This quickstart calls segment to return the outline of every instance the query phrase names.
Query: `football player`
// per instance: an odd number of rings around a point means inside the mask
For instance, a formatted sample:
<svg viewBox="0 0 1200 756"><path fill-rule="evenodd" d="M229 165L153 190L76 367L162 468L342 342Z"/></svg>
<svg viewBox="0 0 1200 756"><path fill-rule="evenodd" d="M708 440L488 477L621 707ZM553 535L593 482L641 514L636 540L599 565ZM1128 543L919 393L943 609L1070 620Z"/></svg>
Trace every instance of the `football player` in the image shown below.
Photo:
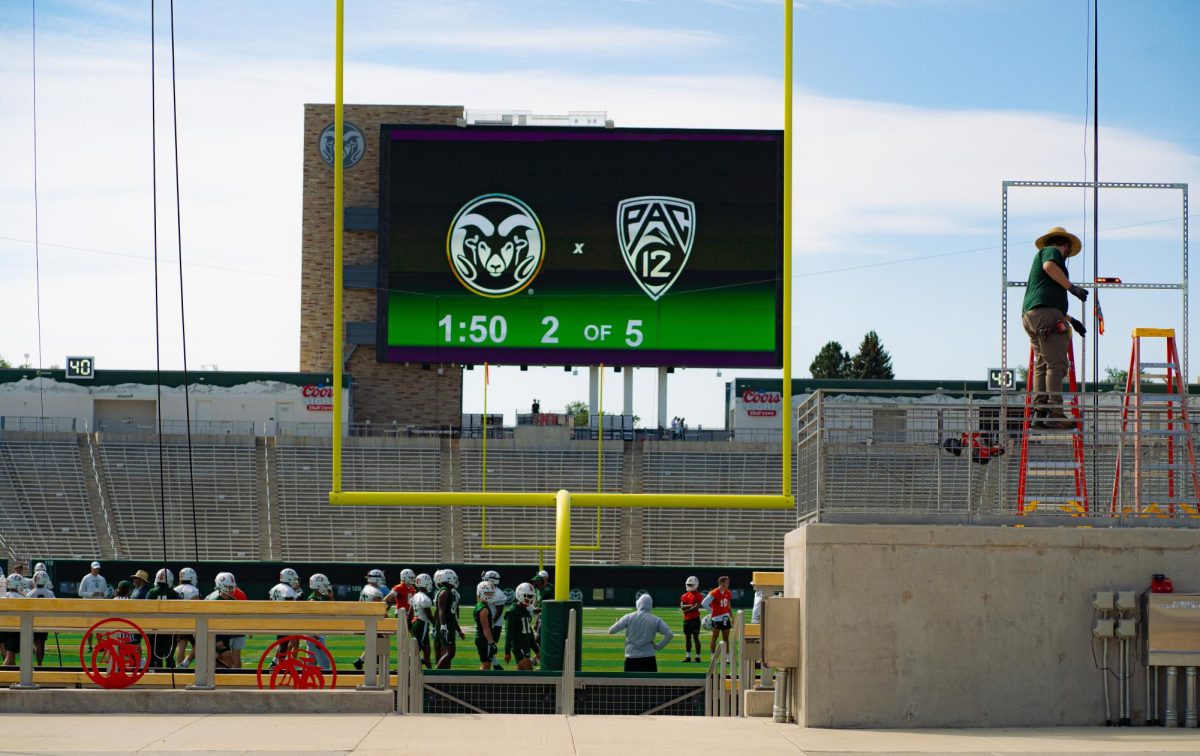
<svg viewBox="0 0 1200 756"><path fill-rule="evenodd" d="M507 612L504 661L507 665L515 654L518 669L526 671L532 670L540 651L537 636L533 633L531 611L536 599L536 592L530 583L521 583L516 588L514 594L514 604Z"/></svg>
<svg viewBox="0 0 1200 756"><path fill-rule="evenodd" d="M413 570L406 568L400 571L400 582L393 586L385 597L384 601L388 608L395 607L396 616L400 616L401 612L408 613L410 608L409 604L411 597L417 590L416 583L417 577Z"/></svg>
<svg viewBox="0 0 1200 756"><path fill-rule="evenodd" d="M20 632L0 633L0 659L5 666L16 665L16 655L19 651ZM0 599L17 598L24 598L23 594L19 590L23 582L18 574L14 581L0 573Z"/></svg>
<svg viewBox="0 0 1200 756"><path fill-rule="evenodd" d="M180 570L179 577L179 583L174 590L181 600L199 600L201 596L197 586L198 578L196 571L190 567L185 567ZM184 669L188 668L194 659L195 653L194 634L178 636L176 644L175 657L177 666ZM188 651L188 644L192 645L192 651Z"/></svg>
<svg viewBox="0 0 1200 756"><path fill-rule="evenodd" d="M499 645L503 628L503 617L505 608L508 602L508 597L500 585L500 574L495 570L487 570L482 573L482 579L490 583L494 588L494 598L489 604L489 612L492 623L492 637L495 643ZM493 669L502 670L501 666L494 662Z"/></svg>
<svg viewBox="0 0 1200 756"><path fill-rule="evenodd" d="M428 592L419 591L410 598L410 607L411 617L410 630L411 634L417 641L422 654L422 664L427 669L431 669L430 652L430 636L435 623L432 611L432 600Z"/></svg>
<svg viewBox="0 0 1200 756"><path fill-rule="evenodd" d="M388 592L386 588L386 579L383 571L379 569L370 569L365 577L366 584L360 592L359 601L373 602L375 600L367 590L368 587L374 587L379 589L381 597Z"/></svg>
<svg viewBox="0 0 1200 756"><path fill-rule="evenodd" d="M712 632L710 643L710 656L715 654L718 636L719 634L725 644L726 657L730 656L729 637L732 622L731 605L732 594L729 588L730 580L729 576L719 576L718 581L718 586L710 591L702 601L702 607L709 610Z"/></svg>
<svg viewBox="0 0 1200 756"><path fill-rule="evenodd" d="M311 591L308 597L307 601L334 601L332 586L327 576L321 573L315 573L310 577L309 584ZM307 642L308 650L322 670L327 671L331 670L331 662L329 657L316 645L311 642ZM324 644L325 636L315 636L317 640Z"/></svg>
<svg viewBox="0 0 1200 756"><path fill-rule="evenodd" d="M297 587L300 583L298 574L293 568L283 568L279 574L279 582L269 590L268 597L270 601L298 601L303 598ZM276 655L271 664L272 669L289 651L295 650L299 644L299 640L292 640L285 643L280 643L276 648ZM277 635L277 640L281 641L289 635Z"/></svg>
<svg viewBox="0 0 1200 756"><path fill-rule="evenodd" d="M173 666L174 652L177 642L177 637L172 634L150 634L152 654L150 666L166 669ZM156 600L179 600L179 595L173 590L174 574L168 568L161 568L156 572L154 584L147 595L147 599Z"/></svg>
<svg viewBox="0 0 1200 756"><path fill-rule="evenodd" d="M375 577L379 579L379 584L369 583L360 591L359 602L383 602L385 597L382 586L384 582L382 570L372 570L368 575L368 579ZM362 670L365 656L365 647L364 650L353 663L356 670ZM388 636L378 635L377 639L383 643L382 647L377 643L377 649L381 648L385 654ZM370 573L379 573L376 577ZM383 655L377 651L377 656Z"/></svg>
<svg viewBox="0 0 1200 756"><path fill-rule="evenodd" d="M701 622L700 609L705 596L698 591L699 581L696 576L689 576L685 583L685 592L681 597L680 607L683 617L683 633L685 637L685 654L684 663L692 662L692 649L694 643L695 651L695 662L702 662L701 654L700 633Z"/></svg>
<svg viewBox="0 0 1200 756"><path fill-rule="evenodd" d="M491 605L495 598L496 588L489 582L485 581L478 583L476 595L477 601L473 611L475 623L475 644L480 657L480 670L490 670L496 655L497 647L492 631L493 625L491 613Z"/></svg>
<svg viewBox="0 0 1200 756"><path fill-rule="evenodd" d="M435 648L438 657L437 668L442 669L449 669L456 652L456 636L465 640L465 635L461 629L458 619L460 598L457 588L460 582L454 570L444 569L435 573L434 581L437 591L434 598L434 605L436 614L437 632L435 638ZM438 577L442 578L439 585Z"/></svg>
<svg viewBox="0 0 1200 756"><path fill-rule="evenodd" d="M52 588L52 583L48 574L44 569L34 571L33 580L33 588L26 591L26 598L56 598ZM35 632L33 642L35 659L38 666L43 666L45 650L45 644L48 634L44 632Z"/></svg>
<svg viewBox="0 0 1200 756"><path fill-rule="evenodd" d="M233 649L234 638L245 636L216 635L215 639L216 661L223 666L229 668L240 668L240 651ZM205 600L235 600L234 591L237 587L234 575L228 572L221 572L214 578L215 590L206 596Z"/></svg>

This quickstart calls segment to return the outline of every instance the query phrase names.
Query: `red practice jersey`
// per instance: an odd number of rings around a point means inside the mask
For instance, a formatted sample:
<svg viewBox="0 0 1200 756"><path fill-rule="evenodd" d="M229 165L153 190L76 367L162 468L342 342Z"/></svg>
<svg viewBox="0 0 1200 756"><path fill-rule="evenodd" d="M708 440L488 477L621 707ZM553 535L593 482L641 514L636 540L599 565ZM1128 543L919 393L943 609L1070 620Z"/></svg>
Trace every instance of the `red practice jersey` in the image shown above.
<svg viewBox="0 0 1200 756"><path fill-rule="evenodd" d="M397 613L402 610L406 612L410 610L409 600L412 595L417 592L417 589L405 583L400 583L392 587L392 590L397 596L396 607Z"/></svg>
<svg viewBox="0 0 1200 756"><path fill-rule="evenodd" d="M711 616L715 618L731 613L731 600L732 596L731 591L715 588L710 591L710 595L714 597L710 605Z"/></svg>
<svg viewBox="0 0 1200 756"><path fill-rule="evenodd" d="M684 620L698 619L700 615L700 605L704 597L699 591L688 591L681 596L680 605L694 605L691 610L682 610Z"/></svg>

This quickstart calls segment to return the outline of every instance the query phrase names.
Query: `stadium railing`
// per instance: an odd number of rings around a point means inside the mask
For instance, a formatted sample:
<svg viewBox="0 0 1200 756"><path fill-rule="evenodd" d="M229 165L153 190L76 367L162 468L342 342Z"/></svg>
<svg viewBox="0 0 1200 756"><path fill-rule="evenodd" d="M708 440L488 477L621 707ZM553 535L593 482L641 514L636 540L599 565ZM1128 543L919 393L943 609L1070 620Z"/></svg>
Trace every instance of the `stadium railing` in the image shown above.
<svg viewBox="0 0 1200 756"><path fill-rule="evenodd" d="M77 432L77 419L73 417L44 417L10 416L0 415L0 430L7 431L49 433L66 433Z"/></svg>
<svg viewBox="0 0 1200 756"><path fill-rule="evenodd" d="M1069 432L1056 434L1061 444L1032 432L1028 440L1030 459L1059 465L1069 474L1033 479L1024 507L1017 502L1024 428L1025 394L917 392L839 391L836 395L817 390L798 407L797 508L801 517L830 522L1060 525L1091 523L1125 526L1200 527L1196 506L1163 507L1167 510L1139 511L1133 506L1134 422L1122 433L1122 393L1087 393L1078 395L1087 498L1076 493ZM1174 453L1173 467L1181 468L1174 479L1164 475L1143 481L1143 500L1174 500L1171 487L1190 488L1186 449L1178 442L1173 450L1165 435L1140 441L1143 461L1164 467ZM1163 416L1143 419L1143 429L1162 434L1169 423L1182 430L1182 420ZM1114 474L1119 456L1124 470L1117 493L1122 505L1113 512ZM1195 422L1188 429L1195 445L1200 443ZM1200 410L1196 397L1190 398L1190 412ZM987 448L987 456L977 453L977 447Z"/></svg>
<svg viewBox="0 0 1200 756"><path fill-rule="evenodd" d="M361 690L382 690L388 687L388 675L378 668L379 632L394 636L397 632L397 620L383 617L380 604L352 602L190 601L125 601L77 599L6 599L0 607L0 630L20 633L21 649L17 690L38 688L31 650L35 632L85 631L100 620L110 618L129 619L147 633L193 634L196 640L195 671L174 670L176 676L194 676L189 689L210 690L217 685L215 640L217 635L256 634L362 635L364 639L363 684Z"/></svg>

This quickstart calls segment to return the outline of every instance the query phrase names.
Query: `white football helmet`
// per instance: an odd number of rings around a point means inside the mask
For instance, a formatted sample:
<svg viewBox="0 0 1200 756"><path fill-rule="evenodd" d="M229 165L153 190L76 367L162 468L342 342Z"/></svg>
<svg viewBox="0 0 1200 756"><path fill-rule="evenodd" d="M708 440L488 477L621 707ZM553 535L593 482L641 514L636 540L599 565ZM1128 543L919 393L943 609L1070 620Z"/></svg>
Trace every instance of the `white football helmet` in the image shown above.
<svg viewBox="0 0 1200 756"><path fill-rule="evenodd" d="M535 590L531 584L527 582L523 582L517 586L514 592L514 596L517 604L521 606L532 607L536 600L536 594Z"/></svg>
<svg viewBox="0 0 1200 756"><path fill-rule="evenodd" d="M235 578L233 574L228 572L220 572L215 579L215 586L218 593L222 595L232 595L234 589L237 587Z"/></svg>
<svg viewBox="0 0 1200 756"><path fill-rule="evenodd" d="M35 574L40 571L48 572L45 563L41 562L37 562L34 567Z"/></svg>
<svg viewBox="0 0 1200 756"><path fill-rule="evenodd" d="M435 587L439 587L445 583L444 576L445 570L441 569L435 571L432 577L433 583Z"/></svg>
<svg viewBox="0 0 1200 756"><path fill-rule="evenodd" d="M289 585L281 582L269 590L269 599L272 601L281 601L294 600L297 598L295 590Z"/></svg>
<svg viewBox="0 0 1200 756"><path fill-rule="evenodd" d="M482 573L481 579L490 583L494 586L498 586L500 582L501 578L500 574L495 570L487 570Z"/></svg>
<svg viewBox="0 0 1200 756"><path fill-rule="evenodd" d="M309 588L321 595L332 595L332 587L328 578L323 573L314 573L309 580Z"/></svg>
<svg viewBox="0 0 1200 756"><path fill-rule="evenodd" d="M181 584L185 583L195 585L198 581L198 577L196 571L190 567L185 567L181 569L179 576L179 580Z"/></svg>
<svg viewBox="0 0 1200 756"><path fill-rule="evenodd" d="M417 576L415 572L411 569L406 568L401 570L400 575L400 579L401 583L411 586L415 584Z"/></svg>
<svg viewBox="0 0 1200 756"><path fill-rule="evenodd" d="M8 575L8 590L23 594L28 590L25 577L15 572Z"/></svg>
<svg viewBox="0 0 1200 756"><path fill-rule="evenodd" d="M687 591L694 591L698 589L699 585L699 579L695 576L689 576L686 580L685 584Z"/></svg>
<svg viewBox="0 0 1200 756"><path fill-rule="evenodd" d="M418 592L411 597L409 601L410 609L413 616L418 619L425 620L429 616L428 613L432 608L432 600L427 594Z"/></svg>
<svg viewBox="0 0 1200 756"><path fill-rule="evenodd" d="M383 587L386 583L385 573L379 569L372 569L367 573L366 578L368 584L372 586Z"/></svg>
<svg viewBox="0 0 1200 756"><path fill-rule="evenodd" d="M293 568L284 568L280 571L279 578L279 582L293 587L294 588L298 587L300 583L300 579L298 574Z"/></svg>
<svg viewBox="0 0 1200 756"><path fill-rule="evenodd" d="M487 603L491 603L495 598L496 590L493 584L487 581L483 581L477 584L476 596L477 600Z"/></svg>
<svg viewBox="0 0 1200 756"><path fill-rule="evenodd" d="M446 569L442 571L443 575L442 574L443 583L453 588L459 587L459 579L455 571L451 569Z"/></svg>
<svg viewBox="0 0 1200 756"><path fill-rule="evenodd" d="M366 585L360 594L359 600L363 602L378 602L384 600L385 595L381 588L375 585Z"/></svg>
<svg viewBox="0 0 1200 756"><path fill-rule="evenodd" d="M170 587L174 585L174 575L168 568L160 568L155 575L155 583L165 583Z"/></svg>
<svg viewBox="0 0 1200 756"><path fill-rule="evenodd" d="M52 582L48 574L44 569L36 570L33 576L33 583L35 588L43 588L47 589L52 588Z"/></svg>
<svg viewBox="0 0 1200 756"><path fill-rule="evenodd" d="M712 622L712 618L709 614L702 618L702 629L706 631L711 631L713 628Z"/></svg>
<svg viewBox="0 0 1200 756"><path fill-rule="evenodd" d="M542 570L537 573L537 577L548 582L549 578L548 571Z"/></svg>
<svg viewBox="0 0 1200 756"><path fill-rule="evenodd" d="M433 579L427 573L420 573L415 578L415 587L420 591L431 592L433 588Z"/></svg>

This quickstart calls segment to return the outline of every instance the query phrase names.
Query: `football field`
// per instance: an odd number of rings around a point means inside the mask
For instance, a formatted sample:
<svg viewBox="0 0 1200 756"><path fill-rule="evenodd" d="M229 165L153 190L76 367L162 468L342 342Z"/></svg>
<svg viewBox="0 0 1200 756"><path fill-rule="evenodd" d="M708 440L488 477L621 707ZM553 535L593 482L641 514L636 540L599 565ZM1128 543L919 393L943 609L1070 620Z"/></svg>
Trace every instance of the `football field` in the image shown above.
<svg viewBox="0 0 1200 756"><path fill-rule="evenodd" d="M609 635L607 629L632 608L585 607L583 611L583 637L582 670L594 672L618 672L623 670L624 633ZM705 664L683 663L685 645L681 630L682 620L678 609L654 609L655 614L663 618L676 636L658 656L659 672L702 672L707 669L709 632L702 631ZM479 670L478 656L474 643L474 624L469 614L470 609L464 606L459 617L467 639L459 641L452 669L458 670ZM63 661L66 666L78 666L80 633L59 633L57 647L53 633L47 640L45 666L58 666L60 646ZM362 651L362 639L352 636L328 636L326 642L340 671L353 671L353 662ZM275 639L274 635L250 636L242 654L243 668L254 670L262 653ZM499 646L503 656L503 635ZM395 661L393 652L392 663L394 669Z"/></svg>

